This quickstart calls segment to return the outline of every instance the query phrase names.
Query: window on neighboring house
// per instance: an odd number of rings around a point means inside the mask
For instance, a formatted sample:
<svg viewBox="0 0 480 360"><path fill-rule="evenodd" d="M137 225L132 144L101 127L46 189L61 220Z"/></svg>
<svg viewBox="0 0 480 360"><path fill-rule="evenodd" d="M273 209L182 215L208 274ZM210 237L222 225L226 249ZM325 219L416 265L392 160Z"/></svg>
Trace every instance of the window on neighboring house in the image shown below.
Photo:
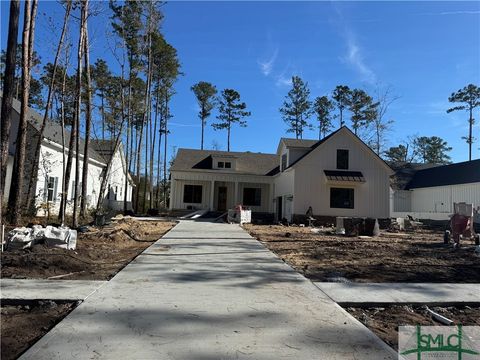
<svg viewBox="0 0 480 360"><path fill-rule="evenodd" d="M339 208L354 209L354 188L330 188L330 208Z"/></svg>
<svg viewBox="0 0 480 360"><path fill-rule="evenodd" d="M114 200L118 200L118 195L117 197L118 193L118 186L115 186L115 189Z"/></svg>
<svg viewBox="0 0 480 360"><path fill-rule="evenodd" d="M281 171L284 171L286 169L287 165L287 155L286 153L282 155L281 160Z"/></svg>
<svg viewBox="0 0 480 360"><path fill-rule="evenodd" d="M70 200L72 200L73 202L75 195L75 180L73 180L72 183L71 189L71 193ZM80 198L81 194L82 182L78 183L80 184L79 189L79 193L78 195Z"/></svg>
<svg viewBox="0 0 480 360"><path fill-rule="evenodd" d="M232 166L231 162L225 162L225 168L229 169L232 167L231 164Z"/></svg>
<svg viewBox="0 0 480 360"><path fill-rule="evenodd" d="M224 168L224 162L218 162L218 168Z"/></svg>
<svg viewBox="0 0 480 360"><path fill-rule="evenodd" d="M46 185L45 189L46 201L51 202L56 202L57 200L58 177L51 177L49 176L46 180Z"/></svg>
<svg viewBox="0 0 480 360"><path fill-rule="evenodd" d="M341 149L337 149L337 169L342 169L347 170L349 167L349 150Z"/></svg>
<svg viewBox="0 0 480 360"><path fill-rule="evenodd" d="M186 203L202 203L202 186L200 185L184 185L184 191L183 202Z"/></svg>
<svg viewBox="0 0 480 360"><path fill-rule="evenodd" d="M248 206L261 206L261 188L244 188L243 191L243 205Z"/></svg>

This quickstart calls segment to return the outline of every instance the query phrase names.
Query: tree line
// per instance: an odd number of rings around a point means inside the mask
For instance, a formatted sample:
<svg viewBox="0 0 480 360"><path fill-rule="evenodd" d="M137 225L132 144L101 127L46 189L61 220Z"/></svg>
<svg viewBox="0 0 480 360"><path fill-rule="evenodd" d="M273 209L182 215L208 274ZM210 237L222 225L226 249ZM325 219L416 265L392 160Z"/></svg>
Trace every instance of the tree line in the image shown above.
<svg viewBox="0 0 480 360"><path fill-rule="evenodd" d="M61 0L64 14L53 61L43 64L34 50L34 32L39 0L26 0L22 41L17 44L20 1L14 0L10 2L9 26L7 49L1 54L3 97L1 115L2 135L1 162L2 170L0 195L2 199L5 188L5 176L8 157L8 141L13 98L17 98L21 103L20 125L18 133L13 177L19 181L13 182L8 201L9 220L16 224L22 214L35 212L35 191L41 143L48 121L55 121L70 131L70 138L67 145L65 134L62 130L64 180L61 185L59 219L64 223L69 185L73 185L73 209L72 226L77 227L79 219L87 216L87 185L88 161L81 163L80 154L87 160L91 148L90 139L109 140L114 152L124 146L126 166L135 183L132 202L134 212L145 212L149 209L166 206L168 195L168 161L167 157L171 98L175 95L174 84L182 73L177 51L162 35L163 14L161 1L108 1L110 30L107 36L111 52L118 65L113 68L104 59L98 58L91 65L90 60L91 46L88 25L93 16L105 15L104 4L82 0ZM25 167L27 113L29 105L43 113L43 121L39 129L39 139L32 145L36 151L30 174ZM95 211L101 212L112 164L108 161L101 184ZM128 209L128 176L125 181L123 195L124 211ZM41 75L35 78L30 70L41 66ZM79 141L82 134L84 139L82 149ZM74 34L73 24L79 29ZM26 193L20 190L28 187Z"/></svg>

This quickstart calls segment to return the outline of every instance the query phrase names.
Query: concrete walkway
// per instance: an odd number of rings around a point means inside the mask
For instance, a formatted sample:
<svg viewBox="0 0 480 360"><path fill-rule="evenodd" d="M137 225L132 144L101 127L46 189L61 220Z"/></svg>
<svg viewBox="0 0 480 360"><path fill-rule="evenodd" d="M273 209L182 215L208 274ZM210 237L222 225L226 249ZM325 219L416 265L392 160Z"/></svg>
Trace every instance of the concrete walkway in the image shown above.
<svg viewBox="0 0 480 360"><path fill-rule="evenodd" d="M312 283L294 271L236 225L183 221L85 301L29 350L21 359L152 359L201 360L214 359L370 359L396 359L395 353L368 330L323 293Z"/></svg>
<svg viewBox="0 0 480 360"><path fill-rule="evenodd" d="M314 284L336 302L341 303L353 304L360 303L453 303L467 303L480 302L480 284L416 283L331 283L317 282Z"/></svg>
<svg viewBox="0 0 480 360"><path fill-rule="evenodd" d="M106 281L69 280L53 280L31 279L0 279L1 299L28 300L84 300L102 286L108 282Z"/></svg>

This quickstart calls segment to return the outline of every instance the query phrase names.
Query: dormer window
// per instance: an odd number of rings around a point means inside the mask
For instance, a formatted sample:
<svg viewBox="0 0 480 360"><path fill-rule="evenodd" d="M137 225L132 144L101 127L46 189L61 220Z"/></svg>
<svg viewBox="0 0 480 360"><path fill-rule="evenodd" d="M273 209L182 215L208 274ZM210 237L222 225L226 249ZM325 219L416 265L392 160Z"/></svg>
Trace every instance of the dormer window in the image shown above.
<svg viewBox="0 0 480 360"><path fill-rule="evenodd" d="M225 162L225 168L227 169L231 169L232 165L231 167L231 162Z"/></svg>
<svg viewBox="0 0 480 360"><path fill-rule="evenodd" d="M336 168L342 170L348 170L349 166L349 150L341 149L337 149L337 164Z"/></svg>
<svg viewBox="0 0 480 360"><path fill-rule="evenodd" d="M218 168L224 168L225 167L224 164L226 163L222 162L218 162L218 166L217 164Z"/></svg>
<svg viewBox="0 0 480 360"><path fill-rule="evenodd" d="M282 155L281 160L281 171L284 171L286 169L287 165L287 155L286 153Z"/></svg>

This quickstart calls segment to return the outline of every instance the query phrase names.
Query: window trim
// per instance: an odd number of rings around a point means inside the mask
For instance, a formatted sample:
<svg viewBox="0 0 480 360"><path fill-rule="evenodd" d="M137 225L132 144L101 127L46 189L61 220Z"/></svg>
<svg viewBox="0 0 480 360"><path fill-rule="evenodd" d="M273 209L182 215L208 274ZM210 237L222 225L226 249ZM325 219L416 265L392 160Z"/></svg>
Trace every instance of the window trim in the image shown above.
<svg viewBox="0 0 480 360"><path fill-rule="evenodd" d="M335 209L355 209L355 189L352 187L330 187L330 208ZM338 204L334 204L333 198L333 192L338 191L342 191L342 190L350 192L348 201L350 202L350 206L342 206ZM337 200L338 203L341 200Z"/></svg>
<svg viewBox="0 0 480 360"><path fill-rule="evenodd" d="M201 204L203 199L203 185L191 184L184 184L183 193L183 203L188 204ZM187 187L192 187L191 199L187 199L187 191ZM195 192L195 190L196 188L198 192ZM188 200L193 200L191 201L186 201Z"/></svg>
<svg viewBox="0 0 480 360"><path fill-rule="evenodd" d="M259 207L262 206L262 188L258 187L245 187L243 188L242 201L242 205L255 207ZM253 202L244 201L246 200L245 195L246 197L246 190L250 191L251 190L255 190L255 192L253 195Z"/></svg>
<svg viewBox="0 0 480 360"><path fill-rule="evenodd" d="M336 154L336 169L341 170L348 170L349 168L349 150L347 149L337 149ZM346 154L346 164L341 164L340 162L340 158L339 154L341 153Z"/></svg>
<svg viewBox="0 0 480 360"><path fill-rule="evenodd" d="M288 160L288 156L287 153L283 153L285 154L282 154L281 159L281 171L283 172L287 167Z"/></svg>

